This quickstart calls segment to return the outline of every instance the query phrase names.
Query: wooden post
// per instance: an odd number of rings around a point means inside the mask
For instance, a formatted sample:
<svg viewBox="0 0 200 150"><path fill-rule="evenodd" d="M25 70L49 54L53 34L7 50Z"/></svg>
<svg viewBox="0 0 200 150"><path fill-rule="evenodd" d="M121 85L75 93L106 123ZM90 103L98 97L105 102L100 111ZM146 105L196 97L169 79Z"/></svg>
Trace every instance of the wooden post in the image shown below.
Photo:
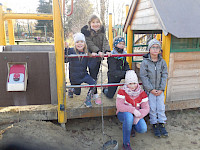
<svg viewBox="0 0 200 150"><path fill-rule="evenodd" d="M62 124L66 123L67 119L66 108L66 97L65 76L64 55L64 33L62 21L62 15L61 11L62 7L60 5L62 4L57 0L53 0L53 17L54 33L55 49L56 61L56 65L57 83L57 87L58 105L58 122Z"/></svg>
<svg viewBox="0 0 200 150"><path fill-rule="evenodd" d="M129 24L127 31L127 51L128 55L130 53L132 53L133 47L133 30L132 32L131 28ZM132 69L132 57L127 57L127 61L129 64L130 69Z"/></svg>
<svg viewBox="0 0 200 150"><path fill-rule="evenodd" d="M1 3L0 4L0 45L4 45L5 47L6 43L6 39L5 28L5 24L4 20L3 16L4 18L3 7Z"/></svg>
<svg viewBox="0 0 200 150"><path fill-rule="evenodd" d="M129 5L126 5L126 17L127 17L129 9Z"/></svg>
<svg viewBox="0 0 200 150"><path fill-rule="evenodd" d="M112 13L109 13L109 43L111 51L113 48L113 38L112 25Z"/></svg>
<svg viewBox="0 0 200 150"><path fill-rule="evenodd" d="M163 54L163 58L166 62L168 69L168 73L169 71L169 63L170 53L171 39L171 34L168 34L166 37L163 32L162 37L162 46ZM166 103L166 99L167 87L167 83L165 89L164 95L165 93L165 100L164 100Z"/></svg>
<svg viewBox="0 0 200 150"><path fill-rule="evenodd" d="M9 43L10 45L14 45L15 43L14 30L13 24L13 20L9 19L8 21L7 19L8 25L8 31L9 39ZM12 13L12 10L9 8L7 8L7 13Z"/></svg>

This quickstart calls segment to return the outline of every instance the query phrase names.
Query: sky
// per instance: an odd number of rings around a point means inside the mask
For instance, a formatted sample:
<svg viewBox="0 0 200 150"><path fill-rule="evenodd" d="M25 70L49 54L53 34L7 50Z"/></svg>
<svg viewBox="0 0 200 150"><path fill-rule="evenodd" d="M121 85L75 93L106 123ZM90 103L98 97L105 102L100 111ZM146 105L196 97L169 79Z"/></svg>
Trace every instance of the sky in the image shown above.
<svg viewBox="0 0 200 150"><path fill-rule="evenodd" d="M39 0L0 0L0 2L3 6L4 10L6 10L6 8L11 8L13 13L36 13L36 10L38 6L39 2ZM113 24L117 24L118 21L119 23L119 19L123 17L123 21L125 17L125 5L131 5L132 0L109 0L109 6L108 13L112 13L113 15ZM124 7L124 14L120 16L116 13L117 14L116 16L113 12L113 7L116 12L118 9L121 9L121 7ZM93 3L100 0L89 0Z"/></svg>
<svg viewBox="0 0 200 150"><path fill-rule="evenodd" d="M0 3L2 3L5 9L5 5L7 8L11 8L13 12L18 13L36 13L36 9L38 5L39 1L38 3L39 0L0 0ZM109 10L110 12L108 13L112 13L113 4L116 5L121 5L121 3L125 1L125 3L130 5L132 1L133 0L109 0ZM92 3L96 2L96 0L91 0Z"/></svg>

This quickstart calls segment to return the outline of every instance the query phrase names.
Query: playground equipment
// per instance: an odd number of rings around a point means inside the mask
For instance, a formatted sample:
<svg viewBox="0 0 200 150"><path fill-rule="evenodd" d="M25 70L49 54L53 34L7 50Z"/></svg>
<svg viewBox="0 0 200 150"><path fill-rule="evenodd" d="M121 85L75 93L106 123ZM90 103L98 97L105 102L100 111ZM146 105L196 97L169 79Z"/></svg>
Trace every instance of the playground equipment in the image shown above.
<svg viewBox="0 0 200 150"><path fill-rule="evenodd" d="M57 92L58 98L57 96L58 102L58 122L62 124L65 123L67 119L66 114L65 86L64 83L65 79L64 70L65 72L64 61L64 36L62 22L62 6L61 1L55 0L53 2L53 14L17 14L9 12L10 13L4 13L2 8L2 4L0 4L0 45L6 45L5 26L5 21L15 19L28 19L49 20L53 20L54 24L55 53L53 57L55 57L56 63L51 63L56 65L56 72L57 86L55 83L54 87L58 86L57 87ZM50 87L50 77L51 73L49 71L51 65L49 59L51 56L50 52L43 53L41 52L36 52L32 49L34 51L30 52L18 53L20 52L13 53L15 52L2 52L0 55L2 60L6 60L1 63L2 67L1 68L5 68L9 62L13 62L20 63L27 62L27 69L29 70L28 77L29 75L28 83L28 87L31 83L33 85L28 88L26 92L14 92L16 93L11 92L7 95L10 95L10 98L16 94L15 99L21 96L25 101L29 100L32 101L28 104L34 104L37 100L41 105L41 99L45 100L46 98L48 102L43 102L46 104L51 104L51 94L50 90L46 90L50 92L45 92L45 87L43 87L44 94L41 89L37 92L42 93L37 99L31 100L31 97L38 94L34 94L34 90L38 90L41 86L34 87L35 83L37 83L33 76L37 76L39 74L35 73L40 67L42 72L37 72L40 74L42 73L42 77L44 77L42 81L48 81L48 83L40 83L45 85L47 89ZM12 21L8 22L9 37L9 41L10 45L14 45L14 37L13 26ZM4 72L2 76L6 76L4 75L9 70L4 69ZM5 85L6 81L1 79L2 84L1 85ZM5 92L4 91L4 87L1 86L1 91ZM34 82L30 83L29 80L30 82L32 77L33 81ZM17 51L21 51L19 46ZM9 97L5 97L8 98L3 100L6 101ZM45 76L46 75L49 77L45 78ZM31 88L34 88L32 92ZM7 47L4 48L7 49Z"/></svg>
<svg viewBox="0 0 200 150"><path fill-rule="evenodd" d="M200 107L200 73L199 75L200 68L199 64L200 48L200 31L198 25L200 23L198 18L200 13L200 11L198 7L200 3L194 0L189 1L185 0L181 1L175 0L173 2L169 0L134 0L129 11L124 27L124 32L127 33L128 41L127 48L131 50L137 47L144 47L145 49L147 43L142 45L135 45L134 38L139 34L152 34L153 38L156 34L156 38L162 42L163 57L167 63L168 69L168 77L167 86L165 91L166 99L166 109L169 110L181 109L190 108ZM139 68L139 62L137 62L132 65L138 64ZM189 12L183 10L191 10ZM171 9L170 13L168 10Z"/></svg>

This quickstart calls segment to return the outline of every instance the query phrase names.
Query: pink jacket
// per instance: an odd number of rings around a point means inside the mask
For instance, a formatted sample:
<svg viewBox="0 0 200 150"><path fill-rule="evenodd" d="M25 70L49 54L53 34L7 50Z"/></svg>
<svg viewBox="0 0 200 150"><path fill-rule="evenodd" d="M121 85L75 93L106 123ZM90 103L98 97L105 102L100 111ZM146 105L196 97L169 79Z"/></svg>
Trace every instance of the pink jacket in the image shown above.
<svg viewBox="0 0 200 150"><path fill-rule="evenodd" d="M148 114L150 110L148 101L148 97L146 93L142 90L141 91L137 98L134 99L134 100L130 98L126 92L121 88L120 88L117 94L116 102L116 106L117 110L116 114L118 114L118 112L129 112L133 114L133 113L135 109L139 110L141 114L140 119L144 117Z"/></svg>

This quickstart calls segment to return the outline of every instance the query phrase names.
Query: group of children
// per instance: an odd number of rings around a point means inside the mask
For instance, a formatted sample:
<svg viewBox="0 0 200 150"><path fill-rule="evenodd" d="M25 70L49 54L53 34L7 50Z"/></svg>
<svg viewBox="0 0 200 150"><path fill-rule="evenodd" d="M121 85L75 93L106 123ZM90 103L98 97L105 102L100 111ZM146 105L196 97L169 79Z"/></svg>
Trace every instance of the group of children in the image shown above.
<svg viewBox="0 0 200 150"><path fill-rule="evenodd" d="M125 79L125 84L121 87L117 93L116 101L117 115L119 121L123 123L123 150L131 150L130 141L130 137L135 135L135 132L143 133L147 131L147 126L145 120L143 119L149 112L150 120L150 124L152 125L154 133L156 137L167 137L168 133L165 128L165 124L167 119L165 114L164 93L165 88L168 75L166 62L162 59L161 52L161 43L155 39L151 40L148 45L148 49L149 53L143 56L143 60L140 69L140 75L144 90L141 87L138 82L138 78L134 70L131 71L125 57L109 57L113 54L127 54L124 50L125 46L125 39L122 37L116 37L113 42L114 49L111 51L106 37L104 28L100 20L96 15L92 15L87 25L82 28L80 33L74 34L74 41L75 45L74 48L65 48L65 54L73 54L78 56L75 58L67 58L65 62L69 62L69 78L72 85L79 85L82 83L87 83L91 85L96 84L99 70L101 64L101 60L106 53L108 57L107 61L108 65L108 83L120 83L121 79ZM96 104L102 104L101 100L97 92L97 88L89 88L84 104L88 107L92 107L91 101L93 98ZM111 98L116 94L117 86L105 88L102 90L106 97ZM72 98L73 94L80 95L81 91L81 88L68 89L68 96ZM80 54L92 55L93 57L81 57ZM98 54L101 58L95 57ZM89 68L89 72L88 74L87 68Z"/></svg>

